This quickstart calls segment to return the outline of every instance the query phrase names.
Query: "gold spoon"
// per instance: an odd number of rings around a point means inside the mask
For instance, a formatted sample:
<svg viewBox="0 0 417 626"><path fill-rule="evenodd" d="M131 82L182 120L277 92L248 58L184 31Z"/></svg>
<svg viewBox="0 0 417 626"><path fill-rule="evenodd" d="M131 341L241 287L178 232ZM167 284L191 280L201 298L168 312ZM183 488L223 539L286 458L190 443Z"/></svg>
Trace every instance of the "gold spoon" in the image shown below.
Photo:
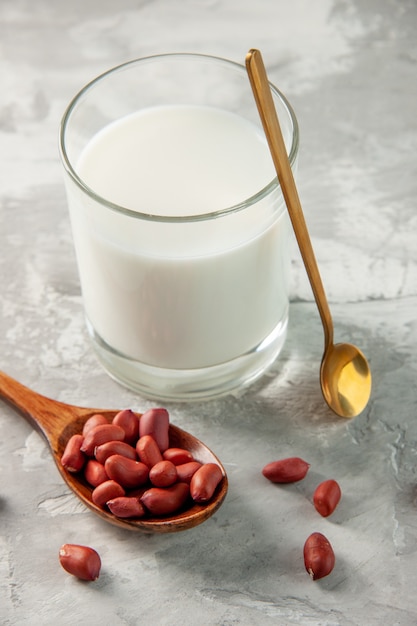
<svg viewBox="0 0 417 626"><path fill-rule="evenodd" d="M259 50L251 49L246 56L246 67L253 92L282 191L318 308L324 331L325 346L320 371L321 388L325 399L330 408L339 416L349 418L358 415L367 405L371 390L371 375L368 363L364 355L356 346L344 343L333 344L333 323L315 257L288 157L261 54Z"/></svg>
<svg viewBox="0 0 417 626"><path fill-rule="evenodd" d="M68 439L75 433L80 433L86 420L95 413L102 413L110 422L118 411L96 409L74 406L50 399L31 390L0 371L0 396L21 412L26 419L45 437L61 476L78 498L101 518L115 525L126 529L156 533L165 533L185 530L202 523L215 513L222 503L227 493L228 482L225 470L216 456L200 440L171 423L169 429L170 446L183 448L189 450L197 461L204 463L211 462L219 465L223 473L223 478L211 500L206 504L200 505L192 502L185 510L171 516L121 519L95 505L91 499L92 489L80 474L68 473L61 464L61 457Z"/></svg>

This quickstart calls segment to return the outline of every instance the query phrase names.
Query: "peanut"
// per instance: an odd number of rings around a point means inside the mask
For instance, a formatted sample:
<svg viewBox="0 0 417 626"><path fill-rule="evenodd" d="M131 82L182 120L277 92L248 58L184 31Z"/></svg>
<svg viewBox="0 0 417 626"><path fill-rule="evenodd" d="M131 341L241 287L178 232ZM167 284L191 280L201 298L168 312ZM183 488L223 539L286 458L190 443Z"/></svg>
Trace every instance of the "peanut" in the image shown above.
<svg viewBox="0 0 417 626"><path fill-rule="evenodd" d="M59 559L62 567L69 573L83 580L94 581L99 577L101 566L101 560L99 554L93 549L89 547L75 544L63 544L59 551Z"/></svg>
<svg viewBox="0 0 417 626"><path fill-rule="evenodd" d="M122 441L108 441L96 447L94 454L96 460L103 464L104 464L108 457L114 454L119 454L133 460L137 460L137 456L135 448L129 444Z"/></svg>
<svg viewBox="0 0 417 626"><path fill-rule="evenodd" d="M163 458L170 461L176 465L183 464L194 460L193 456L190 451L180 448L167 448L163 453Z"/></svg>
<svg viewBox="0 0 417 626"><path fill-rule="evenodd" d="M157 443L154 438L150 435L142 435L138 440L136 444L136 451L141 461L150 468L159 462L163 460L163 457Z"/></svg>
<svg viewBox="0 0 417 626"><path fill-rule="evenodd" d="M84 437L80 434L75 434L70 437L67 443L61 459L62 466L69 472L79 472L85 464L86 458L80 447L83 445Z"/></svg>
<svg viewBox="0 0 417 626"><path fill-rule="evenodd" d="M82 434L85 436L88 432L90 430L96 426L106 424L108 424L108 421L104 415L100 414L95 414L88 418L85 423L83 427Z"/></svg>
<svg viewBox="0 0 417 626"><path fill-rule="evenodd" d="M318 532L313 532L307 539L304 546L304 561L306 569L312 579L315 580L325 577L333 570L335 563L335 557L332 546L325 536Z"/></svg>
<svg viewBox="0 0 417 626"><path fill-rule="evenodd" d="M215 463L206 463L193 474L190 484L190 490L191 496L194 501L199 503L206 502L211 499L217 486L223 478L223 474L219 466Z"/></svg>
<svg viewBox="0 0 417 626"><path fill-rule="evenodd" d="M179 510L185 503L189 497L190 489L188 484L184 483L178 483L166 488L160 488L154 487L147 490L141 497L141 502L150 513L158 516L171 514Z"/></svg>
<svg viewBox="0 0 417 626"><path fill-rule="evenodd" d="M142 504L137 497L122 496L113 499L107 502L107 505L110 511L117 517L122 518L143 517L145 514L145 510Z"/></svg>
<svg viewBox="0 0 417 626"><path fill-rule="evenodd" d="M141 415L139 422L139 436L150 435L154 438L161 452L167 449L169 445L169 415L167 410L163 408L151 408Z"/></svg>
<svg viewBox="0 0 417 626"><path fill-rule="evenodd" d="M178 479L179 482L183 482L190 483L192 477L195 473L203 465L197 461L190 461L190 462L179 465L176 466Z"/></svg>
<svg viewBox="0 0 417 626"><path fill-rule="evenodd" d="M264 466L262 473L266 478L275 483L290 483L299 481L304 478L308 471L310 465L302 459L298 457L291 457L271 462Z"/></svg>
<svg viewBox="0 0 417 626"><path fill-rule="evenodd" d="M125 432L125 441L132 444L136 443L139 435L139 419L132 410L126 409L117 413L113 419L112 423L122 427Z"/></svg>
<svg viewBox="0 0 417 626"><path fill-rule="evenodd" d="M109 457L104 463L105 470L110 479L115 481L125 488L134 488L145 484L149 476L149 469L146 465L139 461L135 461L127 458L121 455L116 454Z"/></svg>
<svg viewBox="0 0 417 626"><path fill-rule="evenodd" d="M342 493L339 484L334 479L329 479L319 484L315 490L313 496L313 502L316 509L324 518L332 514L340 501Z"/></svg>
<svg viewBox="0 0 417 626"><path fill-rule="evenodd" d="M121 496L125 496L125 491L122 486L113 480L109 479L96 487L92 492L92 499L93 503L100 507L104 507L108 501Z"/></svg>
<svg viewBox="0 0 417 626"><path fill-rule="evenodd" d="M154 465L150 470L149 474L149 478L152 484L156 487L167 487L173 484L177 481L177 470L175 465L171 461L163 460Z"/></svg>
<svg viewBox="0 0 417 626"><path fill-rule="evenodd" d="M125 436L124 430L119 426L107 423L96 426L89 430L85 436L81 449L87 456L93 456L95 448L104 443L115 440L123 441Z"/></svg>
<svg viewBox="0 0 417 626"><path fill-rule="evenodd" d="M94 459L89 459L86 464L84 471L84 476L88 483L93 487L95 487L109 479L104 467L101 463Z"/></svg>

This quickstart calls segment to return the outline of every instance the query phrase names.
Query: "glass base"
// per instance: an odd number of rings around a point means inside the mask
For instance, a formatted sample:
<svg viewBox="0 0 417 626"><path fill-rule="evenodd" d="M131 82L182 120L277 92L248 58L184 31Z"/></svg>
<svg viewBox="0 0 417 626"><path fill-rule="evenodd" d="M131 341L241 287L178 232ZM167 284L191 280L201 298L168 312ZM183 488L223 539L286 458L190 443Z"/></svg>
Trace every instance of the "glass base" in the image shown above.
<svg viewBox="0 0 417 626"><path fill-rule="evenodd" d="M239 357L227 362L205 368L176 370L155 367L131 359L117 352L102 340L94 330L91 324L87 319L87 326L95 352L100 362L109 375L118 382L148 398L152 399L180 401L206 400L224 396L237 390L241 392L261 376L276 359L283 347L286 339L288 323L288 312L268 337L261 342L256 348Z"/></svg>

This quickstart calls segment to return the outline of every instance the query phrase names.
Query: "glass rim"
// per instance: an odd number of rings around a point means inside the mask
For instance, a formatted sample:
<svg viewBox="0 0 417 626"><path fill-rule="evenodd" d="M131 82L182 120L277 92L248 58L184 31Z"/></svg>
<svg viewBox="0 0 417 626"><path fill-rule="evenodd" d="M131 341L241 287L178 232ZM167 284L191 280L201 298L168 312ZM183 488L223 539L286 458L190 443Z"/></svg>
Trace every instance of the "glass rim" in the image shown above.
<svg viewBox="0 0 417 626"><path fill-rule="evenodd" d="M85 94L89 92L96 85L111 75L134 65L176 57L181 58L196 58L201 60L212 61L228 65L246 73L246 67L241 64L222 57L199 53L185 52L173 52L140 57L117 65L101 73L82 87L70 101L62 117L59 130L59 149L62 163L67 173L79 188L96 202L116 212L138 219L159 222L184 223L188 222L205 221L221 217L244 210L260 201L280 187L279 181L276 175L256 193L231 206L204 213L184 216L174 215L163 215L143 212L127 208L111 201L102 196L89 187L77 173L67 153L65 137L68 123L75 108ZM289 116L292 126L292 143L288 156L291 167L295 164L299 147L299 126L294 110L284 94L269 81L271 90L284 106Z"/></svg>

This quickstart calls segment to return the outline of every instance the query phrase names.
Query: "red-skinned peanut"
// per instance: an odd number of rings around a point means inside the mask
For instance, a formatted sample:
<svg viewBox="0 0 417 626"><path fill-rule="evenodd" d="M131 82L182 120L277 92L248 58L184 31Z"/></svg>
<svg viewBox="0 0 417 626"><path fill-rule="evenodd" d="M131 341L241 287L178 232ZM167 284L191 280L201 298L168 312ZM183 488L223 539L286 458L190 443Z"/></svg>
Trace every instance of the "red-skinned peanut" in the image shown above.
<svg viewBox="0 0 417 626"><path fill-rule="evenodd" d="M116 414L112 421L112 423L122 427L125 432L125 441L128 443L135 444L139 436L139 419L135 413L129 409L124 409Z"/></svg>
<svg viewBox="0 0 417 626"><path fill-rule="evenodd" d="M190 451L180 448L167 448L163 453L163 459L171 461L175 465L183 464L194 460L192 453Z"/></svg>
<svg viewBox="0 0 417 626"><path fill-rule="evenodd" d="M101 566L101 560L99 554L93 549L89 547L75 544L65 544L61 546L59 553L59 559L62 567L69 573L82 580L93 581L99 577Z"/></svg>
<svg viewBox="0 0 417 626"><path fill-rule="evenodd" d="M217 486L223 478L222 472L219 466L215 463L205 463L193 475L190 484L190 493L193 500L200 503L206 502L211 499Z"/></svg>
<svg viewBox="0 0 417 626"><path fill-rule="evenodd" d="M333 513L341 498L342 493L339 484L333 478L328 480L324 481L317 486L313 495L313 502L316 509L323 517L327 517Z"/></svg>
<svg viewBox="0 0 417 626"><path fill-rule="evenodd" d="M333 570L335 563L335 557L333 549L327 538L322 534L318 532L313 532L307 539L304 546L304 561L306 569L312 579L315 580L325 577Z"/></svg>
<svg viewBox="0 0 417 626"><path fill-rule="evenodd" d="M167 487L173 484L177 481L177 470L175 465L171 461L163 460L154 465L149 472L149 478L152 484L156 487Z"/></svg>
<svg viewBox="0 0 417 626"><path fill-rule="evenodd" d="M157 516L172 514L182 507L188 499L190 491L189 485L185 483L175 483L174 485L164 488L153 487L145 491L141 498L141 502L150 513Z"/></svg>
<svg viewBox="0 0 417 626"><path fill-rule="evenodd" d="M143 517L145 514L145 510L143 506L137 497L122 496L113 499L107 502L107 505L110 511L117 517L122 518Z"/></svg>
<svg viewBox="0 0 417 626"><path fill-rule="evenodd" d="M135 448L131 445L123 441L108 441L96 447L94 453L96 460L103 464L104 464L107 459L114 454L119 454L133 460L137 460L137 456Z"/></svg>
<svg viewBox="0 0 417 626"><path fill-rule="evenodd" d="M95 448L107 442L116 440L123 441L125 436L124 430L119 426L107 423L107 424L98 425L89 430L85 436L81 449L87 456L93 456L94 454Z"/></svg>
<svg viewBox="0 0 417 626"><path fill-rule="evenodd" d="M109 423L105 416L101 414L95 414L88 418L84 424L83 428L82 433L85 436L88 432L88 431L95 427L99 425L104 425Z"/></svg>
<svg viewBox="0 0 417 626"><path fill-rule="evenodd" d="M139 461L135 461L127 458L121 455L111 455L105 462L104 467L109 478L115 481L125 488L134 488L145 484L149 476L149 469L146 465Z"/></svg>
<svg viewBox="0 0 417 626"><path fill-rule="evenodd" d="M121 496L126 496L125 491L123 487L115 481L109 479L96 487L92 492L92 499L93 503L100 507L104 507L108 501Z"/></svg>
<svg viewBox="0 0 417 626"><path fill-rule="evenodd" d="M139 436L150 435L154 438L161 452L167 449L169 445L169 416L168 411L164 408L151 408L141 415L139 422Z"/></svg>
<svg viewBox="0 0 417 626"><path fill-rule="evenodd" d="M83 444L84 438L81 434L75 434L70 437L67 443L63 454L61 458L61 464L67 471L75 473L80 471L85 464L86 458L81 449Z"/></svg>
<svg viewBox="0 0 417 626"><path fill-rule="evenodd" d="M96 487L100 484L108 480L109 478L107 474L103 465L94 459L89 459L86 464L84 470L84 476L87 481L92 487Z"/></svg>
<svg viewBox="0 0 417 626"><path fill-rule="evenodd" d="M142 462L150 468L159 462L163 460L162 454L154 438L150 435L142 435L138 440L136 444L136 451L138 455L141 462Z"/></svg>
<svg viewBox="0 0 417 626"><path fill-rule="evenodd" d="M309 464L299 457L291 457L271 462L264 466L262 473L266 478L275 483L293 483L302 480L306 475L310 466Z"/></svg>

